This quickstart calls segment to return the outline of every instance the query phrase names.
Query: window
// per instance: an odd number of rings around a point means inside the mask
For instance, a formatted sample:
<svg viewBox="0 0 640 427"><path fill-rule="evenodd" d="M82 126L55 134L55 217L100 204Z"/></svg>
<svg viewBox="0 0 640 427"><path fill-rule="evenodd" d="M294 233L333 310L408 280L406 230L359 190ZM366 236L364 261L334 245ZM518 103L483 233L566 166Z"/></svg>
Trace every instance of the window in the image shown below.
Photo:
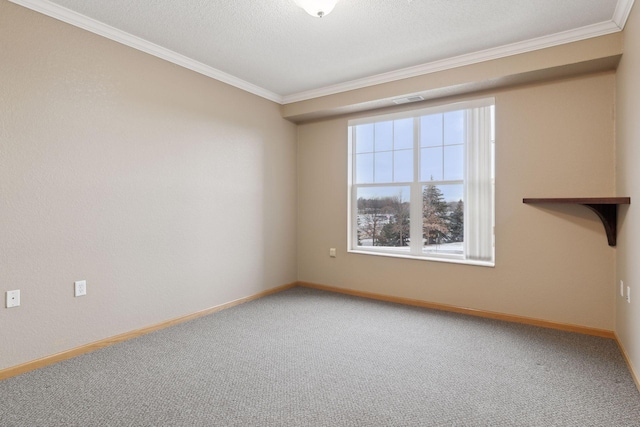
<svg viewBox="0 0 640 427"><path fill-rule="evenodd" d="M349 161L349 250L354 252L457 262L494 266L494 147L495 143L494 118L494 99L483 99L400 113L350 120L348 129Z"/></svg>

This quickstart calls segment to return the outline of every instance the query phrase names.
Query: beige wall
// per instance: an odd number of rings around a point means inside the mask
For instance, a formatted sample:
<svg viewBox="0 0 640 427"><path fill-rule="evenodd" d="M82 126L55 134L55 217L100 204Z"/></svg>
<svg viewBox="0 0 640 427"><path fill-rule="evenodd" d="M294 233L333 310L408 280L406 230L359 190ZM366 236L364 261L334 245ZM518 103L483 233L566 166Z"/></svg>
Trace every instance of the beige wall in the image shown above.
<svg viewBox="0 0 640 427"><path fill-rule="evenodd" d="M582 74L615 70L622 54L622 34L618 32L607 35L532 51L429 73L372 86L286 104L282 106L283 117L298 123L393 106L394 99L409 95L419 95L428 100L461 95L486 90L495 90L506 87L559 79Z"/></svg>
<svg viewBox="0 0 640 427"><path fill-rule="evenodd" d="M0 291L21 289L22 307L0 310L0 369L261 292L296 280L296 159L295 126L281 118L278 105L16 5L0 0ZM73 281L87 279L88 296L73 298Z"/></svg>
<svg viewBox="0 0 640 427"><path fill-rule="evenodd" d="M516 315L609 330L614 329L614 266L616 249L608 246L602 224L593 213L580 206L523 205L522 197L582 197L612 195L615 190L614 178L613 119L615 75L610 72L496 91L497 148L496 161L496 267L491 268L347 253L347 117L299 125L298 131L298 280L362 291ZM334 259L328 256L329 247L338 247L338 256Z"/></svg>
<svg viewBox="0 0 640 427"><path fill-rule="evenodd" d="M613 110L616 76L609 72L493 91L497 113L497 169L496 268L489 268L351 254L346 254L346 122L350 116L301 125L297 127L282 119L279 105L7 2L0 0L0 242L0 291L22 289L22 307L0 311L0 369L251 295L296 280L611 330L616 329L636 366L640 366L639 312L615 296L615 259L618 252L618 277L634 286L640 279L632 237L638 234L629 219L633 208L623 210L618 249L607 247L604 231L594 214L581 207L522 205L522 197L602 196L615 194ZM640 129L637 124L639 56L638 14L635 10L625 32L625 54L618 78L618 194L634 197L632 184L640 179L633 162ZM88 279L88 296L73 299L73 280ZM365 90L367 99L380 99L379 87ZM338 258L328 258L328 248L338 247Z"/></svg>
<svg viewBox="0 0 640 427"><path fill-rule="evenodd" d="M619 216L618 254L617 255L617 278L632 288L631 303L627 303L616 289L616 332L629 358L637 378L640 382L640 211L638 205L640 201L640 10L637 5L632 10L624 31L624 54L617 73L617 90L616 129L617 143L616 147L617 171L617 193L621 196L630 196L632 204L622 209Z"/></svg>

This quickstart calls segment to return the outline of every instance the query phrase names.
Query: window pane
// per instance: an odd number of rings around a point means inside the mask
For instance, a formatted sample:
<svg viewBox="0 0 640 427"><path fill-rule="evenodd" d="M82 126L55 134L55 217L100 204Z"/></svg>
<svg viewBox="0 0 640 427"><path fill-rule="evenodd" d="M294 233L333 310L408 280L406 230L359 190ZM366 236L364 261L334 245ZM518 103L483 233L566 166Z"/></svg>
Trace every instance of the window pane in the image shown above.
<svg viewBox="0 0 640 427"><path fill-rule="evenodd" d="M423 253L436 254L461 255L464 253L464 217L463 184L454 185L431 185L423 186L422 196L423 236Z"/></svg>
<svg viewBox="0 0 640 427"><path fill-rule="evenodd" d="M355 182L359 184L362 183L373 183L373 154L357 154L356 157L356 173Z"/></svg>
<svg viewBox="0 0 640 427"><path fill-rule="evenodd" d="M444 114L444 145L459 144L464 144L464 113L463 109L458 111L449 112Z"/></svg>
<svg viewBox="0 0 640 427"><path fill-rule="evenodd" d="M420 168L420 181L431 181L435 180L438 181L443 179L442 162L442 147L438 147L434 148L421 148Z"/></svg>
<svg viewBox="0 0 640 427"><path fill-rule="evenodd" d="M394 123L394 149L402 149L413 148L413 118L407 118L409 119L395 120Z"/></svg>
<svg viewBox="0 0 640 427"><path fill-rule="evenodd" d="M433 114L435 115L422 116L420 119L420 143L421 147L430 147L442 145L442 114Z"/></svg>
<svg viewBox="0 0 640 427"><path fill-rule="evenodd" d="M357 188L357 246L374 246L403 248L408 252L410 225L409 221L410 209L409 197L410 191L408 186L378 187Z"/></svg>
<svg viewBox="0 0 640 427"><path fill-rule="evenodd" d="M394 182L409 182L413 181L413 150L400 150L394 152Z"/></svg>
<svg viewBox="0 0 640 427"><path fill-rule="evenodd" d="M444 146L444 180L462 180L464 177L464 146L462 145Z"/></svg>
<svg viewBox="0 0 640 427"><path fill-rule="evenodd" d="M376 123L374 127L375 131L375 151L389 151L393 149L393 122L388 121L386 122L382 122Z"/></svg>
<svg viewBox="0 0 640 427"><path fill-rule="evenodd" d="M384 152L380 153L375 153L375 163L374 182L379 183L388 183L392 182L392 174L393 160L392 152Z"/></svg>
<svg viewBox="0 0 640 427"><path fill-rule="evenodd" d="M360 125L356 126L356 153L373 152L374 124L367 124L365 125Z"/></svg>

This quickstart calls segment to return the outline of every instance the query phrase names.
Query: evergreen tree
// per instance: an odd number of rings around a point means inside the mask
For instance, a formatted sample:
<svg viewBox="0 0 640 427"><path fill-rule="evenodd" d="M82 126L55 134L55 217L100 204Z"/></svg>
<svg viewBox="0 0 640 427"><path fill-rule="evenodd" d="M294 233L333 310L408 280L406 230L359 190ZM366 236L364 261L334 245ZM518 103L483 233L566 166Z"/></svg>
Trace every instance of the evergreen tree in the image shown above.
<svg viewBox="0 0 640 427"><path fill-rule="evenodd" d="M455 207L451 213L449 220L449 237L451 242L464 242L464 205L462 200L460 200L456 203Z"/></svg>
<svg viewBox="0 0 640 427"><path fill-rule="evenodd" d="M440 189L433 185L427 185L423 191L423 236L426 240L425 244L428 245L443 243L449 232L448 215L448 206Z"/></svg>

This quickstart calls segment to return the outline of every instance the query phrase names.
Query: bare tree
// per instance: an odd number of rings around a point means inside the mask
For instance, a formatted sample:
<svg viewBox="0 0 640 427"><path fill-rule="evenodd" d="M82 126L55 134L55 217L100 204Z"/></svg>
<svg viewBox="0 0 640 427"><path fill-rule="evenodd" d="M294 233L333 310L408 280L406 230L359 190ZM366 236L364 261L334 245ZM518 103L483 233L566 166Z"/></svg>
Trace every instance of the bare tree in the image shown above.
<svg viewBox="0 0 640 427"><path fill-rule="evenodd" d="M373 247L377 245L382 225L388 220L388 216L385 212L385 209L387 202L386 198L375 197L366 199L362 198L358 198L358 238L360 245L363 239L371 239Z"/></svg>

